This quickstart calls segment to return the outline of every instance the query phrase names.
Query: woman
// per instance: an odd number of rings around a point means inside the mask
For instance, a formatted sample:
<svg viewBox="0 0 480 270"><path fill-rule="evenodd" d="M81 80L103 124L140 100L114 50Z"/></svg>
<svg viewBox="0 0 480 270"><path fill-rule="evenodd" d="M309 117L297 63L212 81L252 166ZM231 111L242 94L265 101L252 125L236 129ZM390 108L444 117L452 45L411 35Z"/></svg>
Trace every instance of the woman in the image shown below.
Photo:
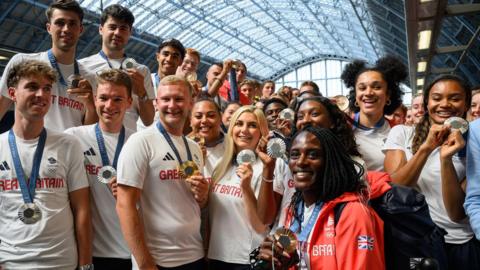
<svg viewBox="0 0 480 270"><path fill-rule="evenodd" d="M300 262L294 267L298 269L370 269L385 269L383 250L383 223L374 210L370 208L366 202L368 194L366 184L361 178L363 170L359 164L351 159L336 136L330 130L309 126L294 135L290 152L289 168L292 172L296 191L288 208L288 217L285 223L285 227L290 228L298 237L297 251ZM272 238L268 237L262 244L258 258L272 262ZM274 262L279 268L284 254L280 243L275 247ZM346 203L341 215L335 225L334 218L334 207L340 203Z"/></svg>
<svg viewBox="0 0 480 270"><path fill-rule="evenodd" d="M475 91L474 89L472 92L472 98L470 110L468 114L468 119L469 121L473 121L479 118L480 116L480 87L477 87Z"/></svg>
<svg viewBox="0 0 480 270"><path fill-rule="evenodd" d="M403 93L398 84L407 78L407 70L400 60L391 56L387 56L379 59L373 67L367 66L366 62L357 60L347 65L344 70L341 77L347 87L351 89L349 96L349 103L350 111L355 113L353 123L354 133L358 144L358 148L362 156L366 163L368 170L383 171L384 155L381 150L384 142L387 137L390 130L389 124L384 117L384 115L392 114L395 110L402 102L402 98Z"/></svg>
<svg viewBox="0 0 480 270"><path fill-rule="evenodd" d="M450 117L465 117L471 100L471 93L468 86L461 78L453 75L440 75L426 89L424 93L424 106L425 113L422 120L414 128L401 125L394 127L391 131L384 147L385 155L385 169L391 176L395 183L408 186L417 187L424 196L429 206L430 215L435 223L449 233L445 237L446 246L445 250L448 257L448 264L447 269L453 269L460 266L464 269L480 269L480 245L474 236L463 209L463 204L465 196L465 155L458 152L464 147L465 143L459 130L453 130L443 123Z"/></svg>
<svg viewBox="0 0 480 270"><path fill-rule="evenodd" d="M209 200L209 210L211 230L208 256L212 270L219 269L232 269L236 270L249 269L249 252L260 244L263 238L267 228L256 215L255 201L260 189L260 182L265 181L272 182L277 166L281 166L283 162L276 162L266 154L264 149L268 132L267 122L262 111L252 106L243 106L233 114L228 132L225 138L225 149L222 160L216 165L212 178L212 188ZM253 163L236 164L236 157L239 152L246 149L255 151L258 157ZM276 177L281 177L280 173L275 173Z"/></svg>

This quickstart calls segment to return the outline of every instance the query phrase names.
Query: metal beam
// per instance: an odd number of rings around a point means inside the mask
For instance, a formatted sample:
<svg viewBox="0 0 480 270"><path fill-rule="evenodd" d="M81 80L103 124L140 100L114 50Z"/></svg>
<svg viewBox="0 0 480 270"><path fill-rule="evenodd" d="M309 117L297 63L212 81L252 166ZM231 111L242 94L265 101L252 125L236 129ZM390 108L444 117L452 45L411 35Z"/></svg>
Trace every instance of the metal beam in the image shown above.
<svg viewBox="0 0 480 270"><path fill-rule="evenodd" d="M17 5L20 1L21 0L15 0L17 1L13 1L15 2L11 4L10 5L7 9L7 10L4 11L0 17L0 25L2 24L5 19L10 13Z"/></svg>
<svg viewBox="0 0 480 270"><path fill-rule="evenodd" d="M480 33L480 26L479 26L474 34L470 40L467 45L467 47L462 53L455 66L454 70L457 70L459 66L465 57L468 51L473 45L473 44L476 40Z"/></svg>
<svg viewBox="0 0 480 270"><path fill-rule="evenodd" d="M474 3L470 4L456 4L448 5L446 8L446 16L460 16L478 13L480 12L480 4L477 4Z"/></svg>
<svg viewBox="0 0 480 270"><path fill-rule="evenodd" d="M446 54L451 53L465 51L463 50L467 49L467 45L459 45L457 46L453 46L437 47L436 50L436 54Z"/></svg>
<svg viewBox="0 0 480 270"><path fill-rule="evenodd" d="M378 58L380 55L379 50L380 42L378 41L378 37L375 34L374 28L373 24L366 11L365 5L366 5L365 1L361 0L360 1L356 0L355 3L353 0L349 0L350 3L354 11L354 12L358 19L360 24L368 38L369 42ZM357 10L357 5L361 6L363 11L362 17Z"/></svg>

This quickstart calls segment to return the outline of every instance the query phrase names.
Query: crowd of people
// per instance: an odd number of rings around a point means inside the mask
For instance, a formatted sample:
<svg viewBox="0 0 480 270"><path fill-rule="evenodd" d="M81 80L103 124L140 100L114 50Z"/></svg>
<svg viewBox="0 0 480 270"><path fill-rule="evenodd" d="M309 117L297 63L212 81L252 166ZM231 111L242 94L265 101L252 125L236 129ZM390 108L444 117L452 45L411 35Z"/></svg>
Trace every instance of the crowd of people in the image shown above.
<svg viewBox="0 0 480 270"><path fill-rule="evenodd" d="M46 27L53 45L48 51L14 55L6 67L0 81L0 119L14 107L14 125L0 137L0 269L171 269L182 270L205 269L217 270L278 269L387 269L384 222L369 201L394 185L414 189L428 206L428 219L445 232L438 252L444 260L433 264L436 269L480 269L480 119L480 90L470 86L458 75L445 74L433 79L423 92L413 97L410 108L402 104L403 93L400 84L408 78L407 67L395 56L384 56L372 64L355 59L344 68L341 78L350 91L347 97L325 97L318 85L311 81L302 82L299 89L283 85L277 89L274 81L259 82L247 78L247 66L239 60L230 59L209 66L204 87L195 75L202 55L193 48L185 48L179 40L169 39L159 44L156 55L158 69L155 73L129 56L125 49L132 34L135 18L130 10L118 4L108 6L102 12L99 29L101 51L82 59L76 59L76 47L83 28L83 10L75 0L57 0L48 6Z"/></svg>

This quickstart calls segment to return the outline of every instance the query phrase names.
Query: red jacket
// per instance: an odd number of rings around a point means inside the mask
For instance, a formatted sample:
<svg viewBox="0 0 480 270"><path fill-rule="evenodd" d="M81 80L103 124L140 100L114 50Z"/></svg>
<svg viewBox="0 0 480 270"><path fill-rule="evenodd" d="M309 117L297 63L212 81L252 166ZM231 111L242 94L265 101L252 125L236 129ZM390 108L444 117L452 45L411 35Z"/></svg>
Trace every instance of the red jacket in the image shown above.
<svg viewBox="0 0 480 270"><path fill-rule="evenodd" d="M311 233L310 241L307 246L310 263L310 269L315 270L334 270L338 269L345 270L354 270L361 269L376 270L385 269L383 229L383 222L374 210L361 201L357 194L349 193L344 194L324 204ZM371 193L371 198L378 197L390 188L385 178L378 181L372 181L369 178ZM348 202L344 208L337 225L334 225L334 206L341 202ZM290 228L291 212L288 212L285 226ZM298 266L293 266L290 270L297 269ZM371 175L375 178L382 175Z"/></svg>

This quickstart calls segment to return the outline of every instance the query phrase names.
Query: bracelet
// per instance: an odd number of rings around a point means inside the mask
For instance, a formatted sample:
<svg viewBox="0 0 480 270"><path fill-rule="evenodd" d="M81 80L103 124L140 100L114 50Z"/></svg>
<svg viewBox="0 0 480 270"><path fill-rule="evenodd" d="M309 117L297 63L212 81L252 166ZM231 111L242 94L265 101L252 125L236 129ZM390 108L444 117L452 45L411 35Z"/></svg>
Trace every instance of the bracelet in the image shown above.
<svg viewBox="0 0 480 270"><path fill-rule="evenodd" d="M273 183L274 180L272 179L266 179L262 174L262 181L269 183Z"/></svg>

